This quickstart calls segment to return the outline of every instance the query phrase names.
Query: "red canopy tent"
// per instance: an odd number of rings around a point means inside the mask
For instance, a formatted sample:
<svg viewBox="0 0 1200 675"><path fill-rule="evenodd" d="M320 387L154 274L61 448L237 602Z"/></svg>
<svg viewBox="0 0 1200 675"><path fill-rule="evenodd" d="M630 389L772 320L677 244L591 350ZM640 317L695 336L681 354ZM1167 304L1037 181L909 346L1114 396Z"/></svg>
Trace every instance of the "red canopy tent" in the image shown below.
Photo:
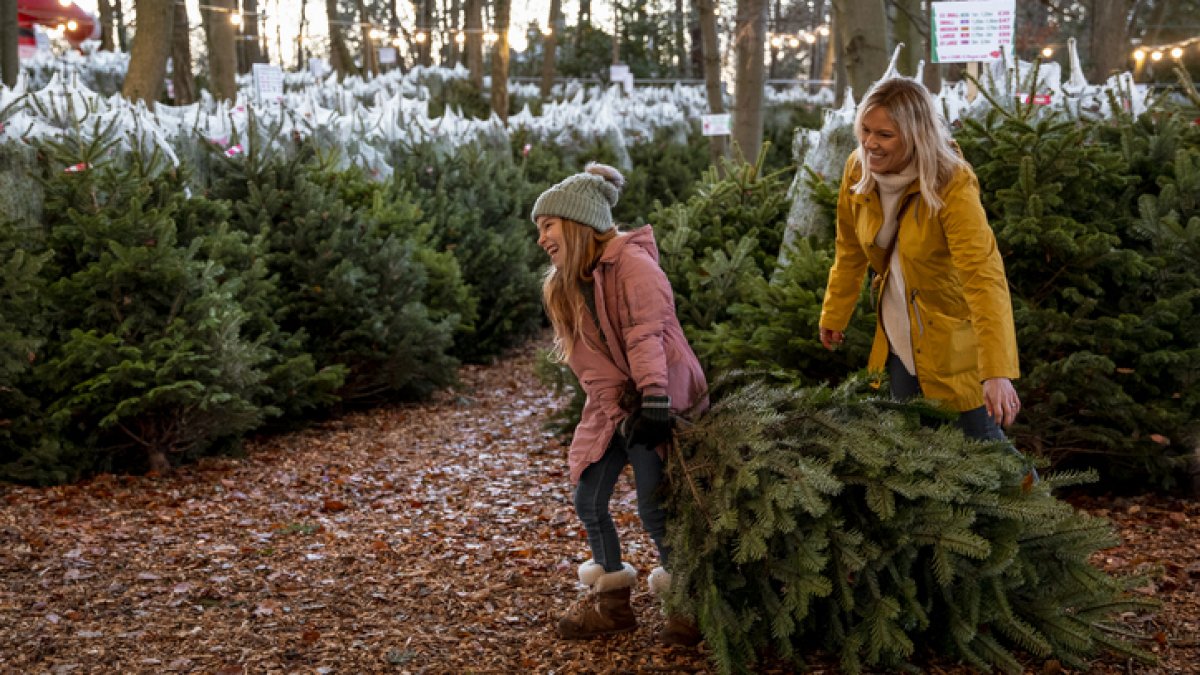
<svg viewBox="0 0 1200 675"><path fill-rule="evenodd" d="M74 46L78 46L83 40L95 37L99 26L96 18L71 1L65 5L59 0L17 0L17 16L19 28L31 29L35 24L51 29L63 26L65 38ZM71 22L76 26L71 28Z"/></svg>

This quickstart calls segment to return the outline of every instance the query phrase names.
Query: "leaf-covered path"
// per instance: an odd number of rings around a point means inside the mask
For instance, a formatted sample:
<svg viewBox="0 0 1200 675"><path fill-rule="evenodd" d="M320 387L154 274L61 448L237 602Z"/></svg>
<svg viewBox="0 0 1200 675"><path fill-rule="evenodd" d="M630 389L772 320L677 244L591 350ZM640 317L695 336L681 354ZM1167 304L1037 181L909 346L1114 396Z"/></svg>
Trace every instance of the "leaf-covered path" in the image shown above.
<svg viewBox="0 0 1200 675"><path fill-rule="evenodd" d="M666 648L653 641L662 620L643 583L654 561L649 540L640 533L629 480L620 484L615 516L625 536L627 559L643 573L634 600L642 624L636 632L589 642L562 642L553 635L554 618L577 596L574 568L588 550L570 504L564 448L541 428L550 409L561 403L534 377L532 348L490 367L464 367L461 387L421 406L396 406L348 416L304 431L252 441L247 459L209 459L164 478L104 476L76 485L44 489L0 487L0 671L25 673L248 672L583 673L709 672L705 649ZM1156 498L1088 503L1118 522L1127 543L1098 562L1115 571L1143 571L1151 578L1146 589L1167 603L1153 622L1122 627L1148 637L1138 643L1164 657L1159 667L1136 672L1188 673L1200 662L1200 505ZM1097 662L1095 672L1125 672L1126 663ZM814 658L812 672L833 672ZM929 665L933 672L953 672L954 667Z"/></svg>

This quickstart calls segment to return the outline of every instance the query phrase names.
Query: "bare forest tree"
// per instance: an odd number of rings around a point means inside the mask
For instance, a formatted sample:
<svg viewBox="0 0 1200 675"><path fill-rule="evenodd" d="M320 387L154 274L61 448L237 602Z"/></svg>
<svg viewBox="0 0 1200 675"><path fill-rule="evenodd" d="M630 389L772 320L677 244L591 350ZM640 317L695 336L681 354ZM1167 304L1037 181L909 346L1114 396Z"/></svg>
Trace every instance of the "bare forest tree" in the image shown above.
<svg viewBox="0 0 1200 675"><path fill-rule="evenodd" d="M545 38L545 42L541 76L540 92L541 98L549 98L556 73L556 53L558 41L564 27L564 22L561 4L561 0L551 0L548 22L549 33Z"/></svg>
<svg viewBox="0 0 1200 675"><path fill-rule="evenodd" d="M763 104L765 80L765 68L764 63L768 9L768 0L738 0L734 39L735 61L735 88L733 118L733 140L739 153L751 165L757 161L763 137Z"/></svg>
<svg viewBox="0 0 1200 675"><path fill-rule="evenodd" d="M491 108L502 121L507 121L509 104L508 85L510 54L508 35L510 20L511 0L495 0L494 8L495 14L495 30L497 37L494 48L492 63Z"/></svg>
<svg viewBox="0 0 1200 675"><path fill-rule="evenodd" d="M307 31L307 18L306 14L307 0L299 0L299 23L298 32L295 39L296 47L296 70L302 70L306 67L307 59L306 48L304 42L304 37Z"/></svg>
<svg viewBox="0 0 1200 675"><path fill-rule="evenodd" d="M242 0L242 34L237 36L239 60L238 71L244 74L251 70L252 64L265 62L261 48L260 35L260 13L258 7L258 0Z"/></svg>
<svg viewBox="0 0 1200 675"><path fill-rule="evenodd" d="M175 1L174 8L171 58L172 62L172 83L174 91L174 105L181 105L189 104L197 100L196 87L192 69L192 61L190 41L190 23L186 3Z"/></svg>
<svg viewBox="0 0 1200 675"><path fill-rule="evenodd" d="M98 0L98 19L100 23L100 49L106 51L113 51L115 48L113 25L114 21L114 15L113 0Z"/></svg>
<svg viewBox="0 0 1200 675"><path fill-rule="evenodd" d="M237 93L236 82L236 59L235 28L230 19L232 14L236 9L236 0L207 0L201 7L201 16L205 31L208 50L209 72L209 85L212 95L218 100L236 100Z"/></svg>
<svg viewBox="0 0 1200 675"><path fill-rule="evenodd" d="M844 66L855 100L860 100L870 86L884 73L891 56L886 49L888 25L884 2L880 0L832 0L835 25L841 45L837 58L840 65Z"/></svg>
<svg viewBox="0 0 1200 675"><path fill-rule="evenodd" d="M114 14L113 16L116 29L117 47L119 51L124 52L129 50L123 1L121 0L111 0Z"/></svg>
<svg viewBox="0 0 1200 675"><path fill-rule="evenodd" d="M136 7L137 30L122 91L125 98L144 100L148 106L153 107L161 92L172 42L171 37L174 20L174 0L140 0Z"/></svg>
<svg viewBox="0 0 1200 675"><path fill-rule="evenodd" d="M1128 50L1123 47L1129 43L1128 19L1134 4L1129 0L1090 0L1087 5L1087 12L1090 19L1091 37L1088 51L1091 63L1088 74L1090 81L1102 82L1115 71L1122 69L1125 65L1128 57Z"/></svg>
<svg viewBox="0 0 1200 675"><path fill-rule="evenodd" d="M357 69L348 48L344 37L346 22L338 11L337 0L326 0L326 11L329 30L330 49L331 55L330 59L332 67L338 76L339 80L347 75L357 73Z"/></svg>
<svg viewBox="0 0 1200 675"><path fill-rule="evenodd" d="M483 56L483 39L482 0L465 0L465 36L466 58L470 82L478 89L482 89L484 61Z"/></svg>
<svg viewBox="0 0 1200 675"><path fill-rule="evenodd" d="M417 42L418 63L423 66L428 67L432 65L432 50L434 22L434 0L417 0L416 4L417 18L417 33L422 36Z"/></svg>
<svg viewBox="0 0 1200 675"><path fill-rule="evenodd" d="M361 33L362 57L361 61L363 74L378 75L380 71L375 43L371 33L372 24L370 20L364 0L355 0L359 18L359 26Z"/></svg>
<svg viewBox="0 0 1200 675"><path fill-rule="evenodd" d="M906 45L900 54L897 66L902 75L913 76L924 55L928 53L926 39L929 23L922 9L923 0L894 0L895 9L893 27L894 42Z"/></svg>
<svg viewBox="0 0 1200 675"><path fill-rule="evenodd" d="M19 71L19 35L17 19L17 7L16 0L0 0L0 82L9 87L15 86Z"/></svg>
<svg viewBox="0 0 1200 675"><path fill-rule="evenodd" d="M716 9L716 0L695 0L699 18L703 58L703 68L709 114L723 114L725 110L721 78L721 62L717 32ZM727 139L723 136L710 136L710 159L715 166L722 167L720 159L726 156L728 151Z"/></svg>
<svg viewBox="0 0 1200 675"><path fill-rule="evenodd" d="M445 47L446 65L453 68L460 62L462 45L457 38L459 34L459 23L462 12L462 4L460 0L451 0L448 10L443 12L445 29L443 34L450 36Z"/></svg>

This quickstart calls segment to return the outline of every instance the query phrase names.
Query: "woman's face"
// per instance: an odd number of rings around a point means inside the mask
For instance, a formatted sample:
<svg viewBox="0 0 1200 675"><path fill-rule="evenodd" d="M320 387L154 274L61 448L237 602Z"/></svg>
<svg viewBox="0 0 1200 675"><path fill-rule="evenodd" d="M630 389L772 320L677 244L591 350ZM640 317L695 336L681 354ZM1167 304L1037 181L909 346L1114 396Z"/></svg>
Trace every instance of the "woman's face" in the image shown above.
<svg viewBox="0 0 1200 675"><path fill-rule="evenodd" d="M886 110L881 107L875 107L863 116L859 137L872 172L879 174L897 173L905 168L909 161L903 140L897 127Z"/></svg>
<svg viewBox="0 0 1200 675"><path fill-rule="evenodd" d="M557 269L561 269L565 259L565 244L562 229L562 219L556 216L540 216L537 220L538 237L537 243L550 257L551 263Z"/></svg>

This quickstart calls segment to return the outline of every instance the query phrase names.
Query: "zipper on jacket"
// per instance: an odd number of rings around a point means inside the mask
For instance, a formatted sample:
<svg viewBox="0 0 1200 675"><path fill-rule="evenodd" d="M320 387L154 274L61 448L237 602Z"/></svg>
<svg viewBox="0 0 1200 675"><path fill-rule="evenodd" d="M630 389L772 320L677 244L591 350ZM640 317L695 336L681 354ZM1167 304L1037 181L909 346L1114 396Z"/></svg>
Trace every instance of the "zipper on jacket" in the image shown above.
<svg viewBox="0 0 1200 675"><path fill-rule="evenodd" d="M913 309L915 320L916 318L919 335L923 337L924 331L924 326L917 300L918 292L915 288L911 293L910 300Z"/></svg>

